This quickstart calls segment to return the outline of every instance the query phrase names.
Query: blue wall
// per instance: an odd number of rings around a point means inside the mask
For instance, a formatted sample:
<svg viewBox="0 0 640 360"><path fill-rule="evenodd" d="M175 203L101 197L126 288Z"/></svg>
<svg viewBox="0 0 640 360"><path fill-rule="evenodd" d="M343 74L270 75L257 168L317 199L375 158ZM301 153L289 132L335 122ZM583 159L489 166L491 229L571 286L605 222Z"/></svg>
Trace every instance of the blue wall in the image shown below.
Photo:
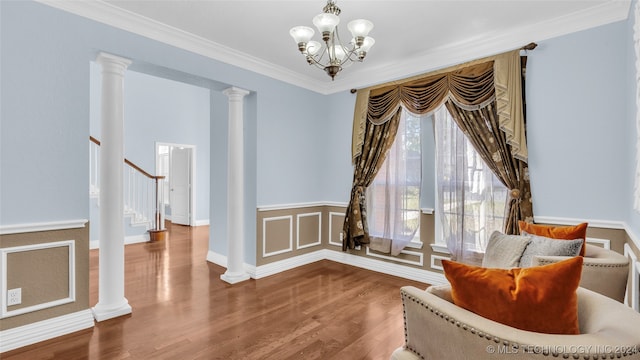
<svg viewBox="0 0 640 360"><path fill-rule="evenodd" d="M629 150L628 80L631 76L626 65L628 46L628 22L624 21L541 42L538 47L530 54L527 69L527 130L529 150L529 160L534 212L538 216L558 217L591 220L621 221L626 219L629 200L630 167L633 161Z"/></svg>
<svg viewBox="0 0 640 360"><path fill-rule="evenodd" d="M636 114L637 109L636 106L637 87L636 82L636 60L635 49L633 43L633 26L635 19L634 9L638 1L634 1L631 8L630 15L627 25L627 30L625 38L625 42L627 46L626 66L627 72L627 85L624 92L627 96L627 109L628 113L627 130L625 141L627 145L627 152L631 159L626 177L631 179L628 188L629 195L626 204L628 215L627 224L636 237L640 236L640 211L633 209L634 195L634 184L633 180L635 176L637 148L640 144L636 144L639 138L637 133Z"/></svg>
<svg viewBox="0 0 640 360"><path fill-rule="evenodd" d="M210 128L209 132L211 145L210 169L211 175L211 201L221 201L219 190L214 190L227 170L219 151L227 151L217 145L225 141L226 133L214 131L226 129L226 97L218 93L231 85L253 91L245 100L245 145L247 230L245 238L246 261L255 265L255 210L258 204L302 202L324 198L323 169L317 166L323 155L318 146L326 136L323 113L309 110L327 101L324 96L297 87L98 23L38 3L26 2L1 2L2 90L1 128L0 225L6 225L89 218L89 156L87 139L90 133L90 73L88 64L102 51L128 58L135 64L149 64L188 75L187 83L197 79L208 86L212 93ZM212 224L226 224L226 205L212 202L210 216ZM223 238L226 227L216 228L212 226L211 249L224 248Z"/></svg>
<svg viewBox="0 0 640 360"><path fill-rule="evenodd" d="M73 31L73 25L62 31L55 30L66 24L46 6L3 1L0 26L1 60L1 70L0 185L0 225L84 219L88 218L88 206L89 156L87 139L89 134L89 60L91 55L85 39L87 33ZM88 22L75 19L74 24ZM22 9L29 10L28 14L22 13Z"/></svg>
<svg viewBox="0 0 640 360"><path fill-rule="evenodd" d="M134 64L150 64L185 76L171 79L191 83L195 80L210 91L209 126L209 154L211 250L226 254L226 162L227 98L220 92L231 85L253 91L245 100L245 152L247 228L245 242L247 264L255 264L255 210L257 206L323 201L344 202L348 199L352 177L350 160L351 126L355 96L347 92L325 96L70 14L38 3L2 1L1 6L1 33L0 225L89 218L88 182L89 164L87 139L90 133L90 73L88 64L102 51L132 59ZM630 21L624 21L541 42L529 57L527 92L528 100L528 130L534 210L538 216L561 217L594 220L626 221L640 235L640 216L631 209L633 169L635 165L635 120L633 59Z"/></svg>

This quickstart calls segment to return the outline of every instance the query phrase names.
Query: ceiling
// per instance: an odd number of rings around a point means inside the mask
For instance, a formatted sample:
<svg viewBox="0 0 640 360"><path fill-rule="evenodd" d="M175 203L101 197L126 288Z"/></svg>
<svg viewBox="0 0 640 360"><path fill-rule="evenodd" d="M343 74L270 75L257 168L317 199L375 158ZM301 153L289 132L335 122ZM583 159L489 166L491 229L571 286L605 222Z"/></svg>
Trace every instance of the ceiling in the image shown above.
<svg viewBox="0 0 640 360"><path fill-rule="evenodd" d="M514 49L530 43L626 19L629 13L631 0L498 0L428 0L422 1L386 0L336 0L337 5L342 9L339 31L347 37L346 23L357 18L372 20L375 26L370 35L377 40L364 62L351 65L338 74L334 82L324 71L308 65L289 34L289 28L298 25L312 26L312 18L321 11L327 0L268 1L264 0L247 1L159 0L53 1L38 0L52 6L228 63L324 94L328 94L418 74L434 69Z"/></svg>

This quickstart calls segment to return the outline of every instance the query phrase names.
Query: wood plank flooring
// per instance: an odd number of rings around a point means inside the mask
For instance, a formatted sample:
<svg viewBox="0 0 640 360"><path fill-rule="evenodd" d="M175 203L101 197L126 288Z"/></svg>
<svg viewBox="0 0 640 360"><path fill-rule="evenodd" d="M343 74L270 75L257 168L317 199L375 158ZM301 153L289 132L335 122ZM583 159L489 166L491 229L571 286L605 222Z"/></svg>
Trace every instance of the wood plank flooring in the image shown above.
<svg viewBox="0 0 640 360"><path fill-rule="evenodd" d="M218 278L226 270L205 260L208 249L208 227L189 227L170 225L169 238L162 242L127 245L125 250L126 264L125 295L133 309L133 314L97 323L94 328L0 354L0 359L226 359L388 359L392 351L403 344L402 307L399 292L400 286L409 285L425 288L426 284L386 275L329 261L321 261L265 278L229 285ZM98 301L98 252L92 249L90 256L91 306Z"/></svg>

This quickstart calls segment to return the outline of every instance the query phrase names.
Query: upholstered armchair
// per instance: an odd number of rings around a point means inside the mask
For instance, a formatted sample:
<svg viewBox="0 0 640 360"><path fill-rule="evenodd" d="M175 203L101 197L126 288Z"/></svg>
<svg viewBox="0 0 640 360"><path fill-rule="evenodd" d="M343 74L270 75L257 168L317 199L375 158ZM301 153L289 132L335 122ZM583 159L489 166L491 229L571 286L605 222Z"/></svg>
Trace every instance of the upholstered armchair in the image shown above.
<svg viewBox="0 0 640 360"><path fill-rule="evenodd" d="M624 305L605 296L584 288L577 288L580 335L556 335L525 331L489 320L457 306L453 303L449 284L423 290L413 287L402 287L401 292L404 311L405 333L405 344L392 354L391 360L490 359L602 359L607 358L640 359L640 315Z"/></svg>
<svg viewBox="0 0 640 360"><path fill-rule="evenodd" d="M607 296L620 302L624 301L625 292L628 280L629 268L629 260L624 256L612 250L605 249L594 245L586 244L580 287L588 289ZM551 264L568 258L567 257L557 256L535 256L533 260L533 266Z"/></svg>

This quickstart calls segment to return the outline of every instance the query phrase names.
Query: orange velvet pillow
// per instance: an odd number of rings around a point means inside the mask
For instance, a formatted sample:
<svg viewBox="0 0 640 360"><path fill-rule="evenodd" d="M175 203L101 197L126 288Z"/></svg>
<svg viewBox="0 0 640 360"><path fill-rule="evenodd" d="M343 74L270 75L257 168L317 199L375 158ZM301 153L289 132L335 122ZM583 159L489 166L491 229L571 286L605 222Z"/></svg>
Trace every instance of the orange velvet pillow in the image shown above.
<svg viewBox="0 0 640 360"><path fill-rule="evenodd" d="M532 224L520 220L518 223L520 230L530 234L556 239L568 240L583 239L583 244L579 255L584 257L586 249L586 234L588 223L583 223L573 226L555 226Z"/></svg>
<svg viewBox="0 0 640 360"><path fill-rule="evenodd" d="M577 290L581 277L583 258L578 256L557 263L541 266L525 268L500 269L479 267L446 260L442 260L445 276L450 281L453 300L456 305L489 319L513 327L524 330L550 334L579 334L577 306Z"/></svg>

